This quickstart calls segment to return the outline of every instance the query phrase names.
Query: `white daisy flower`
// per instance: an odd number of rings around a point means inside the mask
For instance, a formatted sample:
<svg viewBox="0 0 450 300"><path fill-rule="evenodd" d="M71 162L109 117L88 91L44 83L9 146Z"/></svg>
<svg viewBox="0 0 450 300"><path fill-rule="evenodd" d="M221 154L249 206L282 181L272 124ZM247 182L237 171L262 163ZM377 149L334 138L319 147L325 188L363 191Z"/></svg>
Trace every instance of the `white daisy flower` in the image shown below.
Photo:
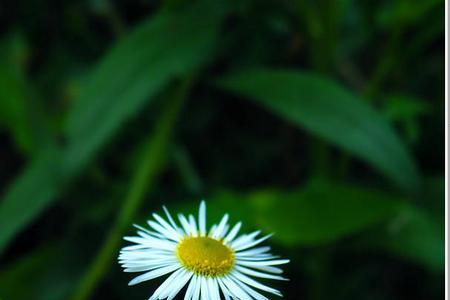
<svg viewBox="0 0 450 300"><path fill-rule="evenodd" d="M187 217L181 214L177 214L181 227L176 223L164 206L167 221L157 214L153 214L154 220L147 221L152 231L136 225L138 236L127 237L123 239L136 244L122 248L119 257L119 262L126 272L146 272L129 281L129 285L133 285L162 276L170 274L149 299L172 299L187 285L184 300L208 300L233 299L248 300L256 299L260 300L269 299L256 290L259 290L281 296L279 291L257 281L251 277L280 280L286 279L276 274L281 274L282 270L276 266L288 263L288 259L281 259L269 253L270 247L254 247L270 237L270 235L258 238L260 231L238 236L241 225L240 221L230 229L227 214L207 232L206 221L206 206L203 200L200 205L198 223L192 214Z"/></svg>

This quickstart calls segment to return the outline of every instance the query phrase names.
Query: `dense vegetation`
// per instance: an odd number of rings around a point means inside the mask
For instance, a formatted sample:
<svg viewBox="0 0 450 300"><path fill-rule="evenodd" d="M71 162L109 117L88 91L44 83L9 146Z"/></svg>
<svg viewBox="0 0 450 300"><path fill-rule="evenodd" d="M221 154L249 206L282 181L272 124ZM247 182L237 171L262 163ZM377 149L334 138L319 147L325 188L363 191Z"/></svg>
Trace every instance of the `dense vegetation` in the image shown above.
<svg viewBox="0 0 450 300"><path fill-rule="evenodd" d="M160 281L129 288L130 274L122 273L117 263L118 248L124 244L122 236L133 232L132 223L144 224L150 214L165 205L173 211L194 211L202 198L207 199L210 221L216 221L226 211L233 221L243 220L246 230L260 229L275 233L269 244L284 257L292 258L286 272L290 282L272 283L290 299L442 299L444 291L444 1L269 0L213 1L126 1L122 0L46 1L25 0L0 4L0 154L1 165L0 236L0 299L147 299Z"/></svg>

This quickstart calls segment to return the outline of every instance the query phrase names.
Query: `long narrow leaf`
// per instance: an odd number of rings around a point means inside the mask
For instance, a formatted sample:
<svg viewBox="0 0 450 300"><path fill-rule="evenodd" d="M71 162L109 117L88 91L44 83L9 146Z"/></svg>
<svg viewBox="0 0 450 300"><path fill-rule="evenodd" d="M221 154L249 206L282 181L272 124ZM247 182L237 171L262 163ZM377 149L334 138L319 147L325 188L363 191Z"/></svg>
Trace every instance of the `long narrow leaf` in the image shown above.
<svg viewBox="0 0 450 300"><path fill-rule="evenodd" d="M420 182L419 175L413 160L398 137L385 119L365 102L334 82L317 75L295 71L281 70L251 70L226 77L219 80L219 85L229 90L248 97L284 118L304 129L363 159L394 182L401 189L412 192L418 188Z"/></svg>

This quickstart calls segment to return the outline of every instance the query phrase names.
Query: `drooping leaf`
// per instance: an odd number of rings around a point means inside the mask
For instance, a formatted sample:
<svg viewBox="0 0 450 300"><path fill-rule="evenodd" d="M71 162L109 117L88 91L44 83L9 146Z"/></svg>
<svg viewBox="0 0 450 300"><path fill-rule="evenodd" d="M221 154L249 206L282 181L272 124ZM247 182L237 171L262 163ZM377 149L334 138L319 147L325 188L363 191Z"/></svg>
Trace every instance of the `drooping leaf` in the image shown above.
<svg viewBox="0 0 450 300"><path fill-rule="evenodd" d="M96 150L112 136L123 122L138 112L149 99L161 91L173 78L186 73L193 69L199 68L213 48L224 12L218 4L205 1L201 1L194 4L186 10L174 11L164 11L142 24L123 41L118 44L100 63L97 69L93 72L87 85L81 92L68 117L66 129L69 147L67 158L68 169L77 168L87 162L89 157L95 154Z"/></svg>
<svg viewBox="0 0 450 300"><path fill-rule="evenodd" d="M399 187L407 191L413 192L418 188L420 181L419 175L414 162L402 143L384 118L366 103L336 83L321 76L303 72L287 70L249 70L225 77L219 80L219 85L238 94L246 96L269 109L280 116L322 138L363 159L394 182Z"/></svg>

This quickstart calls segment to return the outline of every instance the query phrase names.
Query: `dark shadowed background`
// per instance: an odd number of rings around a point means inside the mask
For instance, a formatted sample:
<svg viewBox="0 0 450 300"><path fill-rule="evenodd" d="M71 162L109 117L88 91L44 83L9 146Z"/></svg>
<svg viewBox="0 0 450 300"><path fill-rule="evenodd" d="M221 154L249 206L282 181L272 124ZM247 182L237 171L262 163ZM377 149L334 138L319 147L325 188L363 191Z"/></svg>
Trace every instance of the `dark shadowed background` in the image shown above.
<svg viewBox="0 0 450 300"><path fill-rule="evenodd" d="M164 204L172 211L195 212L202 197L207 200L209 225L227 211L234 222L242 220L246 231L257 229L276 235L267 243L292 262L285 268L289 282L265 282L281 290L287 299L441 300L444 295L444 12L444 0L389 0L371 1L341 0L191 1L121 0L45 1L5 1L0 4L0 299L73 300L100 299L147 299L162 280L156 280L133 287L126 286L133 276L122 272L117 262L118 249L125 244L121 236L133 233L132 223L141 224Z"/></svg>

